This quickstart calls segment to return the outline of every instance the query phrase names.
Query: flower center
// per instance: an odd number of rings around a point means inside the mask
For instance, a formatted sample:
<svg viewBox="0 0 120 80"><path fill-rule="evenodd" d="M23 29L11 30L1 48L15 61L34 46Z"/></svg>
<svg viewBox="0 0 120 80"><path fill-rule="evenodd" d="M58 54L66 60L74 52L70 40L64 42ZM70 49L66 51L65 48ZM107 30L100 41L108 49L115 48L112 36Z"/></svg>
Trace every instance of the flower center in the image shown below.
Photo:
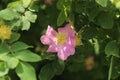
<svg viewBox="0 0 120 80"><path fill-rule="evenodd" d="M60 45L65 43L66 41L66 34L64 33L58 33L56 37L57 39L57 43L60 44Z"/></svg>

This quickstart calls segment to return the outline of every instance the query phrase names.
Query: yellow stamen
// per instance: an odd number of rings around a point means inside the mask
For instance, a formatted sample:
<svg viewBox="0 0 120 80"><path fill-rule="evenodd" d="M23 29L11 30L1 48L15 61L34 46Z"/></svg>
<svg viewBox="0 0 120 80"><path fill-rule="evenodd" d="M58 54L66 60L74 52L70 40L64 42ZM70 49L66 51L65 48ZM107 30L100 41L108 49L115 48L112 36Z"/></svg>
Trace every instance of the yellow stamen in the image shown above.
<svg viewBox="0 0 120 80"><path fill-rule="evenodd" d="M75 35L75 42L76 44L74 45L79 46L81 43L81 41L79 36L77 35Z"/></svg>
<svg viewBox="0 0 120 80"><path fill-rule="evenodd" d="M73 30L75 29L74 26L71 26L70 29Z"/></svg>
<svg viewBox="0 0 120 80"><path fill-rule="evenodd" d="M6 26L7 25L2 25L0 28L0 38L5 39L10 39L10 37L12 33L10 27Z"/></svg>
<svg viewBox="0 0 120 80"><path fill-rule="evenodd" d="M56 37L57 39L57 44L59 44L60 45L65 43L66 41L66 34L64 33L58 33Z"/></svg>

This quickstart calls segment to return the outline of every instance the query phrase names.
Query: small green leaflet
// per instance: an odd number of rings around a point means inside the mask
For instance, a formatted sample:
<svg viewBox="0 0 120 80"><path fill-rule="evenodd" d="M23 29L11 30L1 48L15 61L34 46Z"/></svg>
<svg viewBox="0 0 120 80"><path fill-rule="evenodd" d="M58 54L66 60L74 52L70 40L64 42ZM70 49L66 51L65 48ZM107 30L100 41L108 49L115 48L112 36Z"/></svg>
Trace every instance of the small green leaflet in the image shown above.
<svg viewBox="0 0 120 80"><path fill-rule="evenodd" d="M106 45L105 49L105 53L107 56L111 56L112 55L113 56L120 57L119 54L119 49L116 41L111 41Z"/></svg>

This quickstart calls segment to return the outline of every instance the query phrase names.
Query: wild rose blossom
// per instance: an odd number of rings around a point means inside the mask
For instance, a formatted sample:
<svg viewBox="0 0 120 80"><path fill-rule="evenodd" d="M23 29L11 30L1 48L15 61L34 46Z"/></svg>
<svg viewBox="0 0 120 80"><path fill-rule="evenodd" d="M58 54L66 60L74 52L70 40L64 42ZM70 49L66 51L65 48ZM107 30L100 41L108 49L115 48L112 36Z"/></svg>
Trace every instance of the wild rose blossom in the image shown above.
<svg viewBox="0 0 120 80"><path fill-rule="evenodd" d="M47 4L51 4L52 2L52 0L45 0L43 1Z"/></svg>
<svg viewBox="0 0 120 80"><path fill-rule="evenodd" d="M88 56L85 60L86 69L88 70L92 70L92 68L93 68L95 63L94 60L94 56Z"/></svg>
<svg viewBox="0 0 120 80"><path fill-rule="evenodd" d="M57 52L57 56L62 60L66 60L69 56L74 54L75 53L76 39L76 35L75 37L76 31L72 29L71 28L72 24L71 23L67 24L65 27L61 28L58 28L58 32L55 31L52 27L48 25L48 27L45 35L44 35L40 38L41 42L45 45L49 45L48 50L47 48L47 52ZM77 37L77 41L78 43L78 39Z"/></svg>

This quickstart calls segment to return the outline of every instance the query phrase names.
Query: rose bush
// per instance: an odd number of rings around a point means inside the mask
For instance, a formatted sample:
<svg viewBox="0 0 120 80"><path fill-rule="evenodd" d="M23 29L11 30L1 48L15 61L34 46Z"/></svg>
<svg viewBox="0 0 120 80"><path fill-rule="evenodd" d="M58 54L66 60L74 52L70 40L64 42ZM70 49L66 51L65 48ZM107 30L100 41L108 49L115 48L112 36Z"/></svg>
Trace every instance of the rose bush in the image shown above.
<svg viewBox="0 0 120 80"><path fill-rule="evenodd" d="M120 43L120 0L0 0L0 80L91 80L118 80L120 77L120 68L119 64L120 60L120 53L119 49Z"/></svg>

